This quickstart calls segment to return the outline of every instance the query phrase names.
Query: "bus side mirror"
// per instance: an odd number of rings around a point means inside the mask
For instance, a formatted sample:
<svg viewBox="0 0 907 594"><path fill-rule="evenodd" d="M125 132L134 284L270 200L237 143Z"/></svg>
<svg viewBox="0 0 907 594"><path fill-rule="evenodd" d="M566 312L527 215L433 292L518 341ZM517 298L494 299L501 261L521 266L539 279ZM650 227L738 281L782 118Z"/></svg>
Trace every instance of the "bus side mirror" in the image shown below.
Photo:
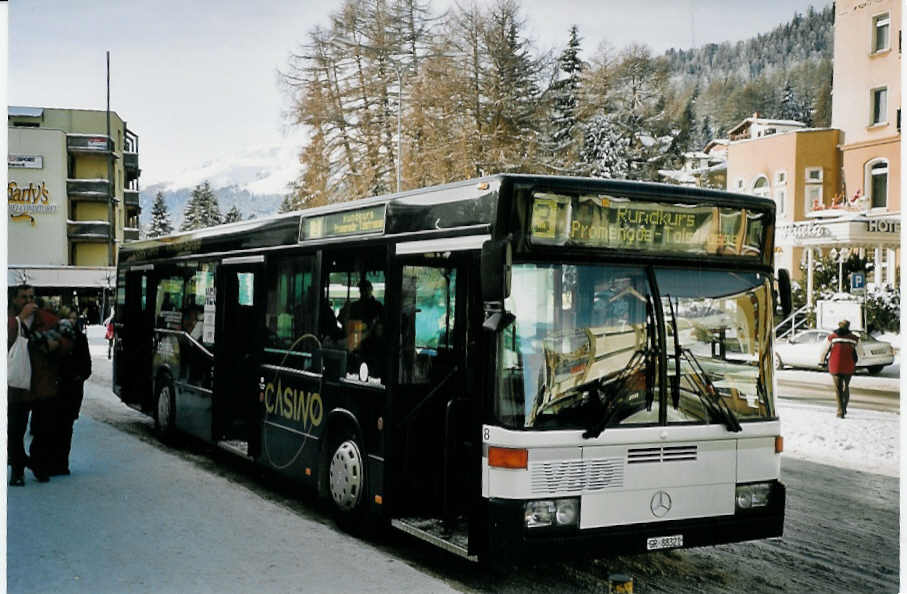
<svg viewBox="0 0 907 594"><path fill-rule="evenodd" d="M782 312L785 317L789 316L792 310L791 282L789 272L787 269L778 269L778 286L779 298Z"/></svg>
<svg viewBox="0 0 907 594"><path fill-rule="evenodd" d="M509 241L505 240L488 240L483 245L481 255L481 277L483 301L502 303L510 294L512 253Z"/></svg>

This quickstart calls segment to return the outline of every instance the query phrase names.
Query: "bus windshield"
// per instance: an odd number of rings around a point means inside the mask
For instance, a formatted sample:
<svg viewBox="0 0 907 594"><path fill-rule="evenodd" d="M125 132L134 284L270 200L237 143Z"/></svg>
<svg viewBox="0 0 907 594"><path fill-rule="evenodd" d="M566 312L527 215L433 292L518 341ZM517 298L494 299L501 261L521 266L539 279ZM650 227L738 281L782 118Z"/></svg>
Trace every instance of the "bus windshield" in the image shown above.
<svg viewBox="0 0 907 594"><path fill-rule="evenodd" d="M495 414L505 427L524 429L585 429L594 436L609 426L719 423L739 430L738 421L774 419L771 367L772 300L768 276L761 273L613 265L525 263L513 266L511 294L505 306L516 318L500 335L498 345Z"/></svg>

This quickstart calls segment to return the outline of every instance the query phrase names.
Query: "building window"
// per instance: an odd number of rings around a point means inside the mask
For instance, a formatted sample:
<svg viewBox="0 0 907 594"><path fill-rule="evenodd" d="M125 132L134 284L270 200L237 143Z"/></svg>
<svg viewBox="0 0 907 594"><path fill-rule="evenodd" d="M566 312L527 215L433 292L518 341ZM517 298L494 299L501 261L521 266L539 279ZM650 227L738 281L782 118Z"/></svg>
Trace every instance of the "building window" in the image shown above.
<svg viewBox="0 0 907 594"><path fill-rule="evenodd" d="M875 125L885 123L887 120L887 89L886 87L871 89L871 125Z"/></svg>
<svg viewBox="0 0 907 594"><path fill-rule="evenodd" d="M763 197L767 197L769 194L769 184L768 179L765 175L760 175L754 180L751 193L756 196Z"/></svg>
<svg viewBox="0 0 907 594"><path fill-rule="evenodd" d="M821 183L823 180L823 169L820 167L807 167L805 170L805 180L807 184L814 183Z"/></svg>
<svg viewBox="0 0 907 594"><path fill-rule="evenodd" d="M873 28L872 51L876 53L888 50L889 46L890 17L889 13L884 13L873 17Z"/></svg>
<svg viewBox="0 0 907 594"><path fill-rule="evenodd" d="M743 192L744 188L744 179L742 178L737 178L735 182L735 190L739 192Z"/></svg>
<svg viewBox="0 0 907 594"><path fill-rule="evenodd" d="M888 172L888 164L887 160L878 160L867 163L868 190L871 208L887 208Z"/></svg>
<svg viewBox="0 0 907 594"><path fill-rule="evenodd" d="M782 171L775 172L775 185L786 185L786 171Z"/></svg>
<svg viewBox="0 0 907 594"><path fill-rule="evenodd" d="M808 214L815 211L824 210L825 206L823 200L823 188L822 184L823 178L823 167L807 167L805 170L805 179L806 185L804 189L806 213Z"/></svg>
<svg viewBox="0 0 907 594"><path fill-rule="evenodd" d="M818 184L813 185L806 185L805 192L807 214L815 211L824 210L824 204L822 200L822 186Z"/></svg>
<svg viewBox="0 0 907 594"><path fill-rule="evenodd" d="M781 188L775 189L775 200L777 207L777 212L782 215L785 211L786 188Z"/></svg>

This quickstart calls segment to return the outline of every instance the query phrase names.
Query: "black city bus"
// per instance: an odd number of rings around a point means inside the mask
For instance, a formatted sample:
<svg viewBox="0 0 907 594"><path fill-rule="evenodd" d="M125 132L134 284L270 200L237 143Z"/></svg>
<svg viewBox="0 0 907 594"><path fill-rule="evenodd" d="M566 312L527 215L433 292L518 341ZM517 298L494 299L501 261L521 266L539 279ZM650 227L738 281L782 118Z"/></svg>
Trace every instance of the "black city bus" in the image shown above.
<svg viewBox="0 0 907 594"><path fill-rule="evenodd" d="M634 182L507 174L333 205L131 243L121 247L118 266L114 390L124 402L152 416L159 435L190 434L316 490L331 503L339 523L351 528L367 521L396 528L468 558L545 559L571 554L601 555L724 543L782 535L786 490L779 480L781 442L773 389L772 320L778 295L789 309L789 280L773 271L774 204L770 200L708 190Z"/></svg>

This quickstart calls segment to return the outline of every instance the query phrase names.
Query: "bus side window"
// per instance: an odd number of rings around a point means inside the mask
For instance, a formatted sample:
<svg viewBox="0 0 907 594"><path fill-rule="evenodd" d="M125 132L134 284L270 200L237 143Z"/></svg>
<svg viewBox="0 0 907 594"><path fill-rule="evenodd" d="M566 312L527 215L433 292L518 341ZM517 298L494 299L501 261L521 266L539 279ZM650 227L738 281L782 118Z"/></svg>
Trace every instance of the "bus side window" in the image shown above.
<svg viewBox="0 0 907 594"><path fill-rule="evenodd" d="M274 364L302 370L319 370L320 366L316 364L318 355L318 341L315 336L316 297L314 292L313 275L314 258L310 256L282 257L272 262L268 275L267 304L265 320L266 327L265 350L267 360Z"/></svg>
<svg viewBox="0 0 907 594"><path fill-rule="evenodd" d="M443 357L453 349L455 313L456 269L421 266L403 266L401 304L401 344L400 373L401 383L425 383L431 381L433 369L439 357Z"/></svg>
<svg viewBox="0 0 907 594"><path fill-rule="evenodd" d="M182 275L173 275L161 279L158 284L155 306L156 326L163 329L180 330L182 325L183 291L184 280Z"/></svg>
<svg viewBox="0 0 907 594"><path fill-rule="evenodd" d="M325 279L325 292L322 297L319 332L324 348L331 351L324 356L330 357L331 362L325 361L326 370L330 364L349 378L362 379L362 371L367 370L368 381L383 384L386 377L385 369L387 352L387 343L385 333L385 275L377 261L366 260L360 256L344 257L338 255L336 260L332 260Z"/></svg>

